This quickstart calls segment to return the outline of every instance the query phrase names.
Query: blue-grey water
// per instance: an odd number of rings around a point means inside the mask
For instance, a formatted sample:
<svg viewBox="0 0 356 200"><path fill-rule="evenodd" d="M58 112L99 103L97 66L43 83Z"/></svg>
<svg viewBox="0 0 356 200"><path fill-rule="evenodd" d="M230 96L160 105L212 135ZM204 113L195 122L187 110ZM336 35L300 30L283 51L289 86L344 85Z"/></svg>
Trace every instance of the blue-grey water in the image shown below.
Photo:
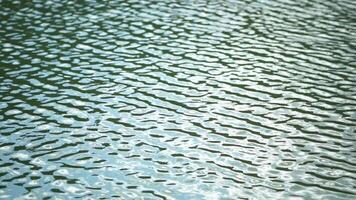
<svg viewBox="0 0 356 200"><path fill-rule="evenodd" d="M356 200L356 0L163 0L159 1L139 0L31 0L0 0L0 199L213 199L305 199Z"/></svg>

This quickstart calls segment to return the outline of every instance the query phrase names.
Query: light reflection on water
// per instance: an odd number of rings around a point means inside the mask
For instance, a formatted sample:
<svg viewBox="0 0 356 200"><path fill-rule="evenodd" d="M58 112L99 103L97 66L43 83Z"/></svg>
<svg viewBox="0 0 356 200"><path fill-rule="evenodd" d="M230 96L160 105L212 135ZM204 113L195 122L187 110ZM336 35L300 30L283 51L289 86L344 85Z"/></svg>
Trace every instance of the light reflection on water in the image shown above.
<svg viewBox="0 0 356 200"><path fill-rule="evenodd" d="M355 4L352 0L336 1L291 1L285 0L255 1L65 1L22 1L0 2L0 80L0 199L26 198L41 199L59 198L128 199L277 199L293 198L312 199L353 199L355 195L355 108L356 104L355 43Z"/></svg>

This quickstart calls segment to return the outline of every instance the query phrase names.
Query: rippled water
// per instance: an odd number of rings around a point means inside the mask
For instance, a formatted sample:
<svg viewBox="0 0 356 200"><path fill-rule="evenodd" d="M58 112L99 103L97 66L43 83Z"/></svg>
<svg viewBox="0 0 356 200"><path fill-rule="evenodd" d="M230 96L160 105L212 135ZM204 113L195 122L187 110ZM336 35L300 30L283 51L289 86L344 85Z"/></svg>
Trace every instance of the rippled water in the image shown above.
<svg viewBox="0 0 356 200"><path fill-rule="evenodd" d="M0 181L0 199L24 198L43 199L59 198L118 199L278 199L356 199L356 194L356 11L356 0L252 0L230 1L225 0L129 1L88 1L60 0L8 1L0 0Z"/></svg>

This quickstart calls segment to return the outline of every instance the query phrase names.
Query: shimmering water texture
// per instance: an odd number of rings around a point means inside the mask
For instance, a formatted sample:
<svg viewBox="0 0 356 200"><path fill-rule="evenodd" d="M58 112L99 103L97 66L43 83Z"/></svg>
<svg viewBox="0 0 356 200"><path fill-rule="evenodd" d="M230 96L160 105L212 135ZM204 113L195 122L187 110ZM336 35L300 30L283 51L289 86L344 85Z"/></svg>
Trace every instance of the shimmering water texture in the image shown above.
<svg viewBox="0 0 356 200"><path fill-rule="evenodd" d="M182 199L232 199L314 199L347 200L356 199L356 0L245 0L237 1L215 0L144 1L140 0L106 1L43 0L23 1L0 1L0 199Z"/></svg>

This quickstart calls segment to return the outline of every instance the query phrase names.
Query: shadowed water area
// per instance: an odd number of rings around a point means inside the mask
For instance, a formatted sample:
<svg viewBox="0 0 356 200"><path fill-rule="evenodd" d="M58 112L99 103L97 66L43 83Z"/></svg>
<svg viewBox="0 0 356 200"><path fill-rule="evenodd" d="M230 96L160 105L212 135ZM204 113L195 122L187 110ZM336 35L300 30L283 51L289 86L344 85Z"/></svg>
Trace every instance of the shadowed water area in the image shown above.
<svg viewBox="0 0 356 200"><path fill-rule="evenodd" d="M77 198L100 199L285 199L356 199L356 0L251 0L230 1L224 0L130 1L90 1L58 0L0 1L0 199L70 199Z"/></svg>

